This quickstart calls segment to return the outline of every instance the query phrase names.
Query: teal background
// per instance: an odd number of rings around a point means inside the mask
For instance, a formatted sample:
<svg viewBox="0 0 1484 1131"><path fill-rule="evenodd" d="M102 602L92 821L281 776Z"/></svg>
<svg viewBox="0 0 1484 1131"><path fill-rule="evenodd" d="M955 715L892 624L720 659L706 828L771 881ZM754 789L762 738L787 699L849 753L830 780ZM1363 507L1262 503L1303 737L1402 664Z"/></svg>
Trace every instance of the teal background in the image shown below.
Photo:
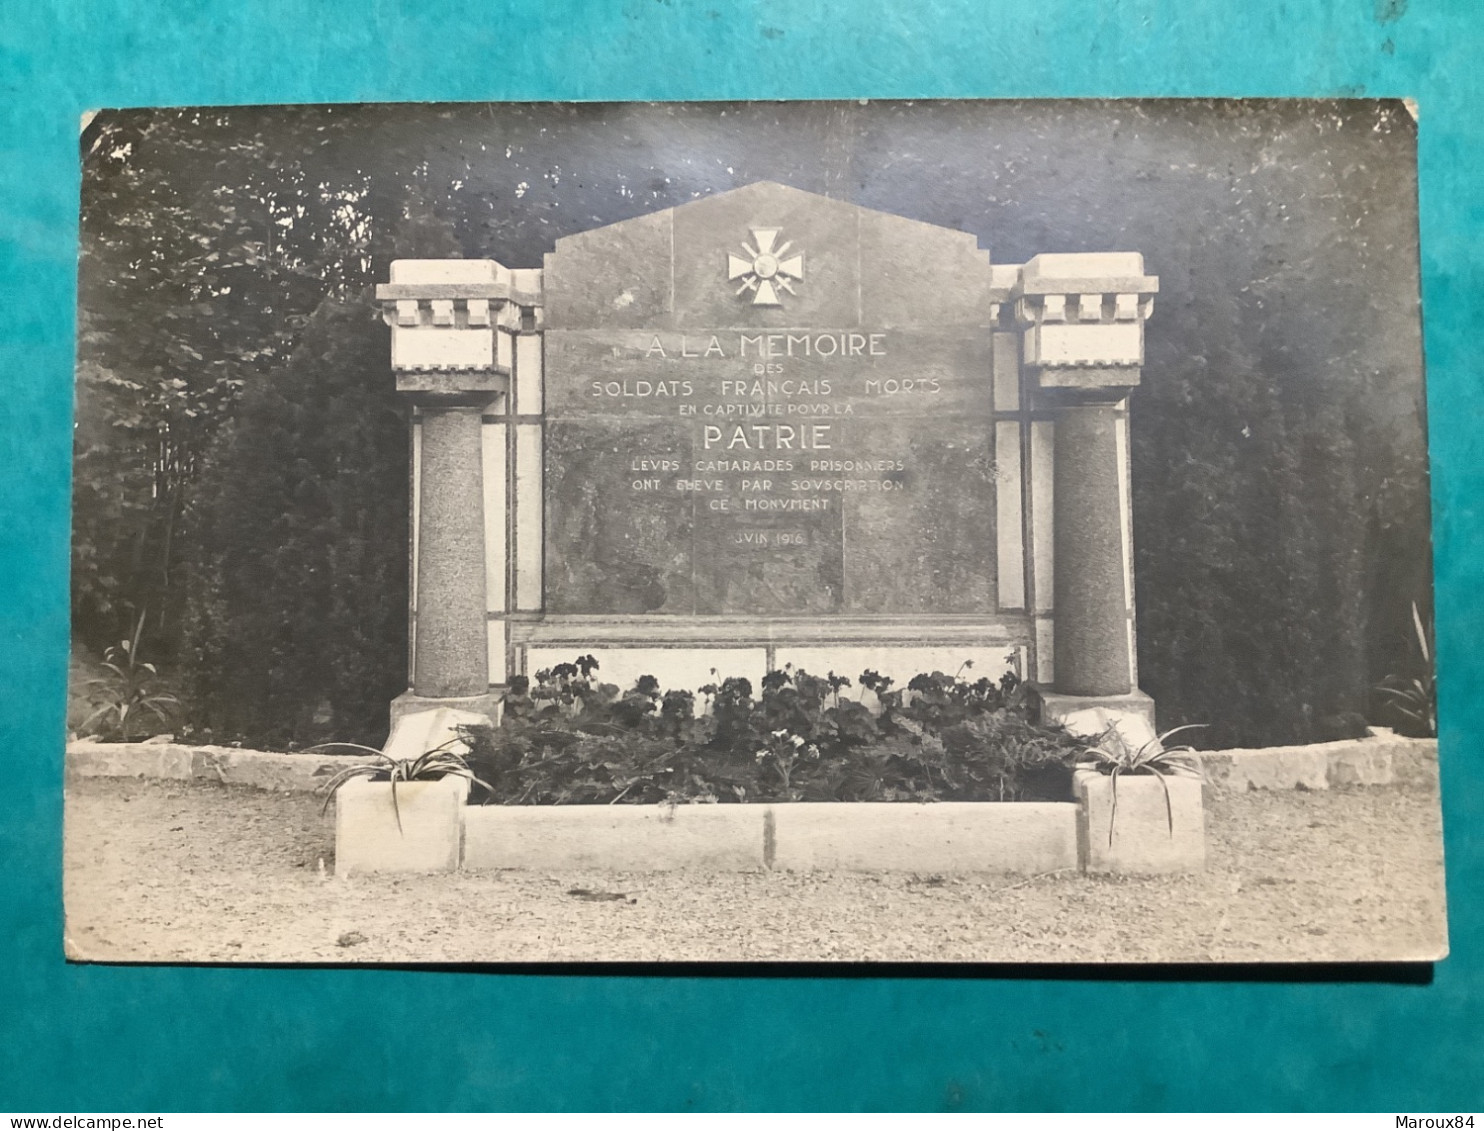
<svg viewBox="0 0 1484 1131"><path fill-rule="evenodd" d="M458 1108L1127 1108L1465 1110L1484 1106L1484 954L1481 949L1483 679L1484 447L1477 428L1484 406L1472 341L1484 330L1484 7L1467 0L1028 0L1015 3L629 0L456 5L390 0L174 1L11 0L0 19L0 585L0 754L8 782L0 813L0 1111ZM380 100L1113 96L1411 96L1419 103L1424 303L1434 479L1444 798L1453 952L1428 983L1003 978L633 976L364 970L68 967L61 954L61 748L67 637L66 591L78 117L89 106Z"/></svg>

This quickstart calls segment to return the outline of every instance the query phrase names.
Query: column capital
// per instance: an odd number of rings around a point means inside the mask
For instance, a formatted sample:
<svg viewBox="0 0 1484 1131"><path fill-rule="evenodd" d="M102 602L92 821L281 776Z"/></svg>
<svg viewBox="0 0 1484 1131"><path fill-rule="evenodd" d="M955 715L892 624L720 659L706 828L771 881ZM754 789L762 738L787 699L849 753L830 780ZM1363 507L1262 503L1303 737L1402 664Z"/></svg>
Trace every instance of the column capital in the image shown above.
<svg viewBox="0 0 1484 1131"><path fill-rule="evenodd" d="M1022 339L1024 363L1035 388L1078 399L1121 399L1128 389L1139 385L1144 356L1143 324L1151 314L1159 278L1144 273L1143 256L1136 253L1039 254L1021 267L1008 295Z"/></svg>
<svg viewBox="0 0 1484 1131"><path fill-rule="evenodd" d="M491 259L468 260L396 260L391 265L389 281L375 289L384 320L392 329L392 364L399 390L430 402L480 400L509 390L510 370L496 345L496 333L535 333L541 329L544 300L541 270L512 270Z"/></svg>

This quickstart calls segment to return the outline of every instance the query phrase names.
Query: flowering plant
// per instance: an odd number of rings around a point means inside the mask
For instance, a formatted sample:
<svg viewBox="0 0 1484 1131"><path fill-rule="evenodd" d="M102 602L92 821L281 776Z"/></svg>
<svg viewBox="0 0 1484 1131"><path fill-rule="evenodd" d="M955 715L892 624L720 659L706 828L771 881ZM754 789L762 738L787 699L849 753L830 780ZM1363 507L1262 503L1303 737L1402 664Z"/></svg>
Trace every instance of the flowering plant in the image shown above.
<svg viewBox="0 0 1484 1131"><path fill-rule="evenodd" d="M769 744L756 750L755 759L759 765L771 765L781 780L781 788L786 796L792 792L790 779L795 765L801 760L817 760L820 754L819 747L787 729L787 728L771 731Z"/></svg>
<svg viewBox="0 0 1484 1131"><path fill-rule="evenodd" d="M869 669L855 679L830 671L819 677L789 663L754 678L711 673L711 681L694 689L663 689L654 676L641 675L627 691L596 680L597 658L587 656L513 681L500 726L468 728L469 763L493 789L476 782L476 794L504 804L661 803L680 798L723 802L822 801L1052 800L1071 796L1072 760L1082 744L1061 728L1039 723L1012 661L999 679L963 680L968 663L952 676L935 671L917 676L899 690L888 677Z"/></svg>

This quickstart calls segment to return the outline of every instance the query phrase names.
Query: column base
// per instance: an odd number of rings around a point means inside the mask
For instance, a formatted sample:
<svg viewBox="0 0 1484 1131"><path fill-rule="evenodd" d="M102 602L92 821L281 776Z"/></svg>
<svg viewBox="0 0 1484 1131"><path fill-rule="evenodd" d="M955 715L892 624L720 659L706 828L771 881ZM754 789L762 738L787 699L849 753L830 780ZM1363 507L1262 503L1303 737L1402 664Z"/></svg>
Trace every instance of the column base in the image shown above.
<svg viewBox="0 0 1484 1131"><path fill-rule="evenodd" d="M462 697L440 697L418 696L410 689L394 699L390 705L390 724L393 732L402 717L420 712L445 708L474 712L485 715L496 726L501 722L503 700L506 694L503 689L491 690L482 695Z"/></svg>
<svg viewBox="0 0 1484 1131"><path fill-rule="evenodd" d="M1095 737L1114 724L1127 744L1137 749L1156 737L1154 700L1144 692L1136 690L1126 694L1110 696L1086 696L1065 694L1037 688L1035 693L1042 722L1059 724L1078 737Z"/></svg>

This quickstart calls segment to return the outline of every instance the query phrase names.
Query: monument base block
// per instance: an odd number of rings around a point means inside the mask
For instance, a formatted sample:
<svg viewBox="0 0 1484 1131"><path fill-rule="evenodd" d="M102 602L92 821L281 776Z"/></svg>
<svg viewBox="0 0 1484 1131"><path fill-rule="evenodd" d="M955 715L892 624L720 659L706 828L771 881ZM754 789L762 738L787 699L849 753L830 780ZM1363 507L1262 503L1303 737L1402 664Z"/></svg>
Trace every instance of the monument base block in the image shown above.
<svg viewBox="0 0 1484 1131"><path fill-rule="evenodd" d="M1080 770L1074 777L1074 795L1078 804L1079 848L1083 870L1090 873L1149 874L1200 872L1206 865L1202 781L1188 777L1122 774L1118 777Z"/></svg>
<svg viewBox="0 0 1484 1131"><path fill-rule="evenodd" d="M394 796L392 783L356 779L345 783L336 791L336 874L456 872L460 868L464 818L469 782L463 777L447 776L438 780L397 782Z"/></svg>
<svg viewBox="0 0 1484 1131"><path fill-rule="evenodd" d="M1079 696L1038 689L1036 693L1042 722L1060 724L1070 732L1081 737L1095 737L1107 730L1110 725L1116 725L1125 742L1135 749L1156 737L1154 700L1140 690L1116 696Z"/></svg>
<svg viewBox="0 0 1484 1131"><path fill-rule="evenodd" d="M496 726L500 721L505 694L504 690L492 690L482 695L448 698L420 696L409 690L394 699L390 705L390 727L394 733L399 720L406 716L421 712L446 708L483 714Z"/></svg>

